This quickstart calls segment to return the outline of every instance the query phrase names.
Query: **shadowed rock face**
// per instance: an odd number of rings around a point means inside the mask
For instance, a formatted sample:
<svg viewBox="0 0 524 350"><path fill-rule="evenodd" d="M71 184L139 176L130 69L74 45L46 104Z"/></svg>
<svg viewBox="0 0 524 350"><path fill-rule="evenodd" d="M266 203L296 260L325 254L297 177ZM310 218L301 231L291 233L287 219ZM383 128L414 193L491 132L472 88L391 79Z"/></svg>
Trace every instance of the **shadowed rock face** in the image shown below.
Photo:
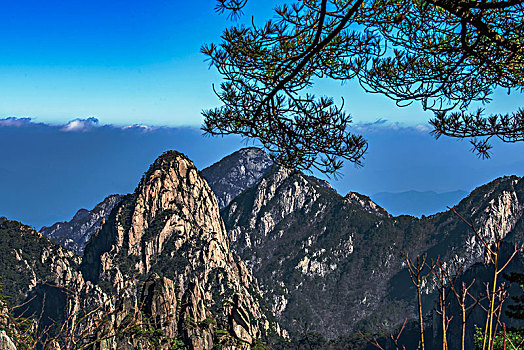
<svg viewBox="0 0 524 350"><path fill-rule="evenodd" d="M466 269L484 261L483 249L471 230L454 213L446 212L422 219L407 216L393 217L367 197L356 193L350 193L343 197L303 174L273 167L257 184L234 199L222 212L233 250L237 252L251 269L258 280L266 300L281 323L286 329L300 333L304 324L308 324L310 331L317 331L331 338L350 333L367 325L387 324L393 327L403 321L405 317L415 317L414 300L410 281L404 271L402 252L408 252L412 258L427 251L430 259L439 256L446 261L455 256L465 263ZM481 235L488 241L493 241L496 233L510 241L523 242L524 178L506 177L494 181L474 191L457 206L457 212L474 221Z"/></svg>
<svg viewBox="0 0 524 350"><path fill-rule="evenodd" d="M49 227L42 227L40 231L42 233L51 240L80 255L83 254L84 248L91 235L99 229L102 225L104 220L106 220L114 206L121 200L122 195L110 195L97 205L91 210L83 209L78 210L72 219L67 222L58 222Z"/></svg>
<svg viewBox="0 0 524 350"><path fill-rule="evenodd" d="M405 245L405 232L416 219L407 217L395 220L367 197L355 194L343 197L315 178L274 166L256 185L233 200L222 212L233 250L237 252L251 269L258 280L267 302L285 327L298 333L303 331L302 327L307 323L311 331L317 331L329 337L335 337L352 331L355 324L386 304L387 278L399 269L400 262L397 256ZM383 315L387 320L397 322L397 314Z"/></svg>
<svg viewBox="0 0 524 350"><path fill-rule="evenodd" d="M0 276L5 286L5 294L10 297L9 302L12 306L21 303L39 284L47 284L57 286L64 286L72 280L80 277L77 267L81 259L73 253L54 243L30 227L19 222L8 220L2 217L0 221Z"/></svg>
<svg viewBox="0 0 524 350"><path fill-rule="evenodd" d="M231 200L245 190L255 185L270 168L273 164L272 160L265 152L258 148L252 147L242 149L224 158L218 162L203 170L201 174L207 181L209 185L215 194L220 208L223 208L229 204Z"/></svg>

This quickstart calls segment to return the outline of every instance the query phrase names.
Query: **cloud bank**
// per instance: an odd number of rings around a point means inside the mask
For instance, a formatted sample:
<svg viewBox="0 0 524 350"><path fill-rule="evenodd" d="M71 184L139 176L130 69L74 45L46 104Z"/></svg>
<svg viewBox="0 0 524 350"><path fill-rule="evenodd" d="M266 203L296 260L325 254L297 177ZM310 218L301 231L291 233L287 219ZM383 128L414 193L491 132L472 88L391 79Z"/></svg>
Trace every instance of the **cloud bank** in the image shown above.
<svg viewBox="0 0 524 350"><path fill-rule="evenodd" d="M141 124L125 125L123 126L111 124L100 124L99 119L94 117L78 118L71 120L64 124L58 124L37 122L31 117L8 117L4 118L0 118L0 128L51 128L63 132L86 132L98 129L112 129L136 131L149 132L160 129L172 129L168 127L164 127L152 126ZM171 128L174 129L181 129L179 128Z"/></svg>
<svg viewBox="0 0 524 350"><path fill-rule="evenodd" d="M27 117L21 118L11 117L6 118L0 119L0 127L24 127L42 125L41 123L37 123L32 121L32 118Z"/></svg>
<svg viewBox="0 0 524 350"><path fill-rule="evenodd" d="M125 125L123 126L111 124L101 124L99 120L94 117L82 118L78 118L71 120L64 124L56 124L37 122L32 117L24 117L22 118L12 117L0 119L0 128L5 127L19 128L26 127L43 127L54 128L62 132L87 132L102 128L109 128L113 129L133 131L150 132L162 129L180 129L180 127L173 127L153 126L142 124ZM431 130L429 124L406 125L402 123L390 121L386 119L379 119L374 122L366 123L354 123L351 128L354 132L366 134L370 134L394 131L403 132L412 132L424 134L428 134ZM198 129L196 126L194 129Z"/></svg>
<svg viewBox="0 0 524 350"><path fill-rule="evenodd" d="M387 132L393 131L404 132L412 132L424 134L428 134L431 130L430 124L424 123L426 124L407 125L403 123L395 122L390 121L386 119L380 118L374 122L364 123L356 123L352 125L352 130L359 133L367 134Z"/></svg>

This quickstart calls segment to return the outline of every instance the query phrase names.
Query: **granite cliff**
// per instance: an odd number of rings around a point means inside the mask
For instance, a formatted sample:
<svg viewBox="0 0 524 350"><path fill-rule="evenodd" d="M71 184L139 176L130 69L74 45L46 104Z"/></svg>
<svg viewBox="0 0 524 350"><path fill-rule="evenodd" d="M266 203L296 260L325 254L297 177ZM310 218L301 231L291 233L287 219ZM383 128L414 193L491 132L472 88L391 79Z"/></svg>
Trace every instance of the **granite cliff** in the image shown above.
<svg viewBox="0 0 524 350"><path fill-rule="evenodd" d="M260 293L256 282L247 268L230 250L229 243L214 194L191 162L182 154L171 151L165 153L155 161L143 177L135 192L122 198L100 230L92 236L86 247L80 268L86 280L118 291L124 289L126 282L132 280L147 281L140 294L131 299L133 304L143 306L152 319L161 318L162 330L173 338L182 340L194 349L211 349L217 341L229 342L241 349L252 344L258 339L275 335L281 331L262 306ZM225 340L220 338L218 330L223 330Z"/></svg>

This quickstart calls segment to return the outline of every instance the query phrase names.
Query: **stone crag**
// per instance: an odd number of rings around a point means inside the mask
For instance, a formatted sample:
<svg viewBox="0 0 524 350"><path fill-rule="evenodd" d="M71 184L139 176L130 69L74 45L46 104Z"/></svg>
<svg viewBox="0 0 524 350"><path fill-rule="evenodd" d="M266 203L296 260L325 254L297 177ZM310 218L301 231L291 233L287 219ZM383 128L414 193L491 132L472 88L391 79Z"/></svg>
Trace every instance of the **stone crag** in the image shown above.
<svg viewBox="0 0 524 350"><path fill-rule="evenodd" d="M162 327L164 332L191 344L194 349L210 349L217 338L217 330L222 329L226 331L225 335L238 342L237 346L249 345L259 338L264 338L280 332L278 325L271 320L271 315L263 310L258 286L246 266L232 254L214 194L191 162L181 153L170 151L159 157L144 176L134 193L123 198L113 211L105 224L88 242L80 269L87 280L100 285L109 285L115 290L123 289L127 280L147 281L140 295L136 293L137 304L143 305L143 311L152 319L163 318ZM166 300L159 300L160 296Z"/></svg>

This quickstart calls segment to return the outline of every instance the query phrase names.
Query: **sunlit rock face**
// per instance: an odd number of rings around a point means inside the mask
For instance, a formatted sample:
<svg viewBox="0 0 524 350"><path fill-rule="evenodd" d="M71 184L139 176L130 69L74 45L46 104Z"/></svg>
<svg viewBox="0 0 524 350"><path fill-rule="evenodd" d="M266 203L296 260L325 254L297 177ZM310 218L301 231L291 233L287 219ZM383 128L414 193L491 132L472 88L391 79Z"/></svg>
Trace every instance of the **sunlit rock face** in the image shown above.
<svg viewBox="0 0 524 350"><path fill-rule="evenodd" d="M87 244L81 269L86 279L96 284L110 284L117 290L125 288L126 281L147 279L144 290L136 292L135 298L144 300L147 313L164 320L167 332L191 343L194 349L211 349L217 326L232 332L247 345L271 332L280 332L277 325L270 321L267 314L263 312L259 303L260 297L258 287L250 272L240 260L233 256L215 196L206 182L198 173L192 162L179 152L169 151L160 156L146 173L134 193L123 198L113 210L107 221ZM156 298L157 294L168 299L169 311ZM196 325L205 325L205 327L187 327L188 319ZM173 309L177 317L171 316Z"/></svg>
<svg viewBox="0 0 524 350"><path fill-rule="evenodd" d="M84 250L85 244L89 240L90 236L100 228L111 212L113 208L121 199L122 195L111 195L95 206L92 210L80 209L70 221L64 222L58 222L48 227L42 227L39 231L51 240L82 256Z"/></svg>

